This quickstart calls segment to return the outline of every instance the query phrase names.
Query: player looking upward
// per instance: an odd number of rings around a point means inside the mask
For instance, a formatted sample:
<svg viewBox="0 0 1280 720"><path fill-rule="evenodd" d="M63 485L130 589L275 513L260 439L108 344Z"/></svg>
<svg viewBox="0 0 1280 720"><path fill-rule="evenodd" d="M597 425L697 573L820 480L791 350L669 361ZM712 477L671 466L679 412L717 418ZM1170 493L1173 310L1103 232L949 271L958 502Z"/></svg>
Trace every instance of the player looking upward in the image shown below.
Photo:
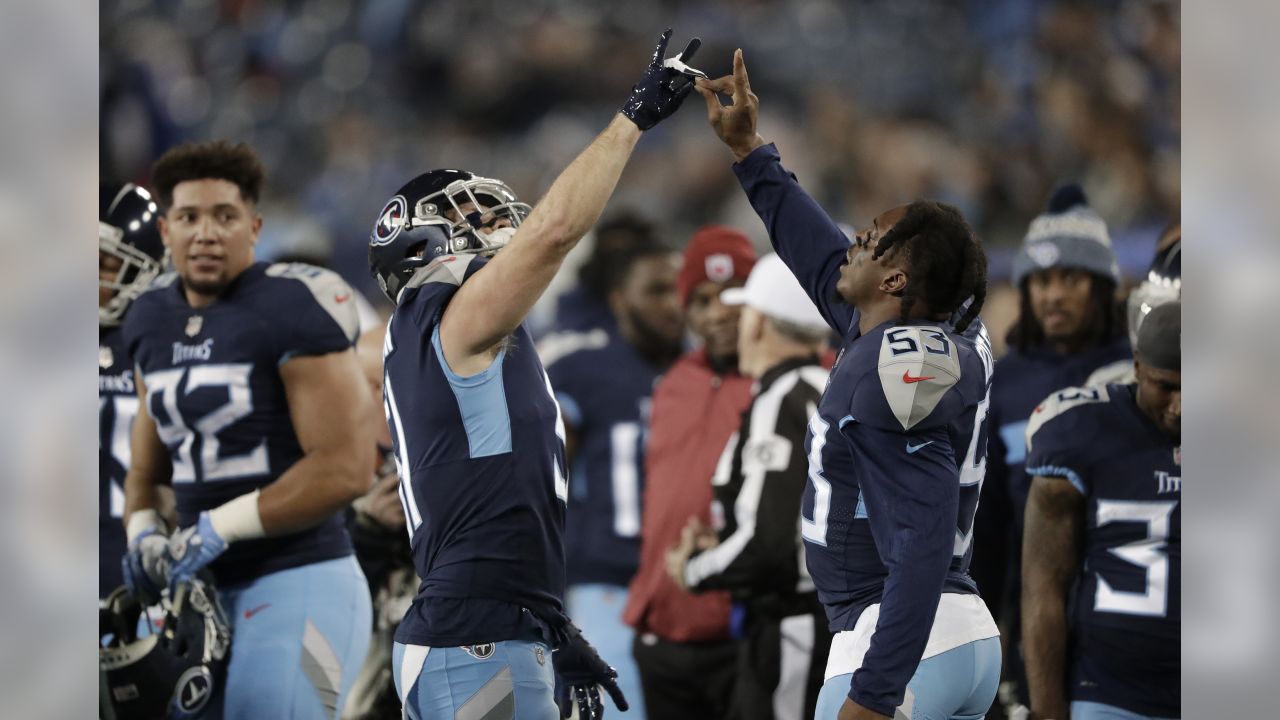
<svg viewBox="0 0 1280 720"><path fill-rule="evenodd" d="M751 90L741 50L735 52L732 75L698 83L712 127L738 160L733 168L778 251L843 345L808 431L809 480L800 511L808 568L835 634L815 717L859 720L892 717L896 711L913 718L982 718L995 695L1000 665L998 631L967 570L972 552L972 523L985 469L985 421L993 364L989 341L978 317L986 292L986 257L979 241L956 208L924 199L883 212L849 244L843 232L780 164L778 151L756 132L758 100ZM720 93L731 95L731 105L721 106Z"/></svg>
<svg viewBox="0 0 1280 720"><path fill-rule="evenodd" d="M599 216L642 133L676 111L691 89L686 64L697 45L664 62L670 29L661 36L648 67L613 121L557 178L535 209L521 203L504 183L458 170L435 170L416 177L401 188L380 213L370 239L370 269L396 308L388 325L384 350L384 406L392 432L411 547L421 586L395 636L394 661L396 685L408 717L505 716L548 719L557 715L549 653L566 692L572 691L583 719L604 712L596 686L603 685L621 710L628 706L615 681L616 676L564 614L565 560L562 537L569 491L563 419L524 320L571 250Z"/></svg>
<svg viewBox="0 0 1280 720"><path fill-rule="evenodd" d="M216 579L222 604L233 623L232 653L218 717L305 718L335 715L365 655L371 624L369 590L353 556L341 510L370 487L375 446L370 417L376 410L352 349L357 323L351 289L335 274L309 265L255 263L254 249L263 221L257 209L265 171L249 146L216 142L178 146L165 153L153 166L153 185L163 213L158 225L177 272L161 275L134 303L123 327L126 344L137 369L139 408L132 436L132 461L126 479L126 520L132 549L126 560L126 581L138 594L154 595L165 582L174 587L207 567ZM172 482L180 530L164 543L165 528L157 512L157 486Z"/></svg>

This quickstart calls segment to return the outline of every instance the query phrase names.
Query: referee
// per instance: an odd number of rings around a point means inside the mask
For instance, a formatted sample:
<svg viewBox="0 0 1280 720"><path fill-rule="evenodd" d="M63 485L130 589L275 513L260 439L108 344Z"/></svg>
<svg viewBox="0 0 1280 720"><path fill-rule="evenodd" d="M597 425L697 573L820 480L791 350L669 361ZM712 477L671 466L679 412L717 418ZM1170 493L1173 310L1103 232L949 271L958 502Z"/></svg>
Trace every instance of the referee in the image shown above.
<svg viewBox="0 0 1280 720"><path fill-rule="evenodd" d="M830 337L828 326L779 256L770 255L757 262L744 287L725 290L720 296L723 303L745 305L739 319L739 370L757 381L752 402L743 415L739 431L730 438L714 474L713 529L703 525L696 516L690 518L679 544L668 553L668 570L676 584L691 591L730 590L734 601L734 632L741 637L734 704L735 716L755 720L813 718L830 642L823 611L805 566L798 519L808 468L804 444L807 422L820 398L828 373L818 360Z"/></svg>

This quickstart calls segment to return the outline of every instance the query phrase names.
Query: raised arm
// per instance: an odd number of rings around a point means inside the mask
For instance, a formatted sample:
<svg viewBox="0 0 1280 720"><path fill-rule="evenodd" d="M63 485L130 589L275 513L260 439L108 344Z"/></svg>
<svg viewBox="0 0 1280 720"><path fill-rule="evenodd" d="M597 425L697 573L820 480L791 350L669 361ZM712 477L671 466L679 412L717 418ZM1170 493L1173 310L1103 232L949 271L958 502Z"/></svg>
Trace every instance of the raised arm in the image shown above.
<svg viewBox="0 0 1280 720"><path fill-rule="evenodd" d="M1025 529L1022 548L1022 631L1027 676L1032 712L1046 720L1063 720L1069 716L1066 688L1068 620L1066 610L1068 593L1079 568L1079 557L1085 513L1085 498L1070 482L1062 478L1036 476L1032 481L1025 517Z"/></svg>
<svg viewBox="0 0 1280 720"><path fill-rule="evenodd" d="M501 252L458 290L441 319L440 338L446 361L457 374L469 375L487 368L499 343L519 325L554 277L566 255L599 218L642 132L676 111L693 85L674 83L683 73L663 60L671 31L663 32L647 70L609 126L562 172Z"/></svg>
<svg viewBox="0 0 1280 720"><path fill-rule="evenodd" d="M834 300L836 282L850 242L842 230L781 164L777 149L762 138L757 131L758 98L751 90L741 49L735 51L733 75L711 80L697 80L697 89L706 102L709 122L717 134L733 153L738 163L733 167L753 207L764 223L774 249L792 271L829 324L843 338L852 322L852 307ZM722 107L718 94L731 95L731 104Z"/></svg>

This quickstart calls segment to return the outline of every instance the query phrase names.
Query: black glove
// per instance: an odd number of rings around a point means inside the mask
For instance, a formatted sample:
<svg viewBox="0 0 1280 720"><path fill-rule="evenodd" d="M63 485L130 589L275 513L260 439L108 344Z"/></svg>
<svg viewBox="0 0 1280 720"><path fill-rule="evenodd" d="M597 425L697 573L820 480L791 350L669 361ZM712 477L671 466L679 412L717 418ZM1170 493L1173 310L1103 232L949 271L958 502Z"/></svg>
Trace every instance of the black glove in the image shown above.
<svg viewBox="0 0 1280 720"><path fill-rule="evenodd" d="M571 623L566 627L565 639L552 655L554 669L560 680L556 694L556 702L560 709L562 718L570 717L574 702L578 707L580 720L597 720L604 716L604 706L599 693L599 686L603 686L619 710L626 711L629 706L617 683L617 671L603 661L597 652L583 636L577 627Z"/></svg>
<svg viewBox="0 0 1280 720"><path fill-rule="evenodd" d="M692 90L694 77L708 78L706 74L687 65L700 46L700 39L693 38L682 53L672 58L663 60L672 29L667 29L660 37L650 64L641 80L633 87L630 95L622 106L620 112L643 130L647 130L675 112Z"/></svg>

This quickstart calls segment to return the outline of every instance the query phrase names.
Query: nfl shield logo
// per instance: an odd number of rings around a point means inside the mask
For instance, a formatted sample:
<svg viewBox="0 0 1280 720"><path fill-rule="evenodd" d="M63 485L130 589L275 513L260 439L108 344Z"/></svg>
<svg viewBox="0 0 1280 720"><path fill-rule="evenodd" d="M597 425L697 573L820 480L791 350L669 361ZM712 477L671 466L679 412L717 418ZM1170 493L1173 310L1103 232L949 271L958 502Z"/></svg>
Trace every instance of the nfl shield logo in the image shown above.
<svg viewBox="0 0 1280 720"><path fill-rule="evenodd" d="M189 337L194 337L200 333L203 325L203 318L199 315L192 315L189 319L185 328L185 334Z"/></svg>
<svg viewBox="0 0 1280 720"><path fill-rule="evenodd" d="M114 362L113 353L111 348L107 346L100 346L99 353L99 362L100 368L106 369L112 366Z"/></svg>
<svg viewBox="0 0 1280 720"><path fill-rule="evenodd" d="M711 254L706 257L705 262L705 268L708 279L714 282L724 282L732 278L734 270L733 263L731 256L727 254Z"/></svg>

